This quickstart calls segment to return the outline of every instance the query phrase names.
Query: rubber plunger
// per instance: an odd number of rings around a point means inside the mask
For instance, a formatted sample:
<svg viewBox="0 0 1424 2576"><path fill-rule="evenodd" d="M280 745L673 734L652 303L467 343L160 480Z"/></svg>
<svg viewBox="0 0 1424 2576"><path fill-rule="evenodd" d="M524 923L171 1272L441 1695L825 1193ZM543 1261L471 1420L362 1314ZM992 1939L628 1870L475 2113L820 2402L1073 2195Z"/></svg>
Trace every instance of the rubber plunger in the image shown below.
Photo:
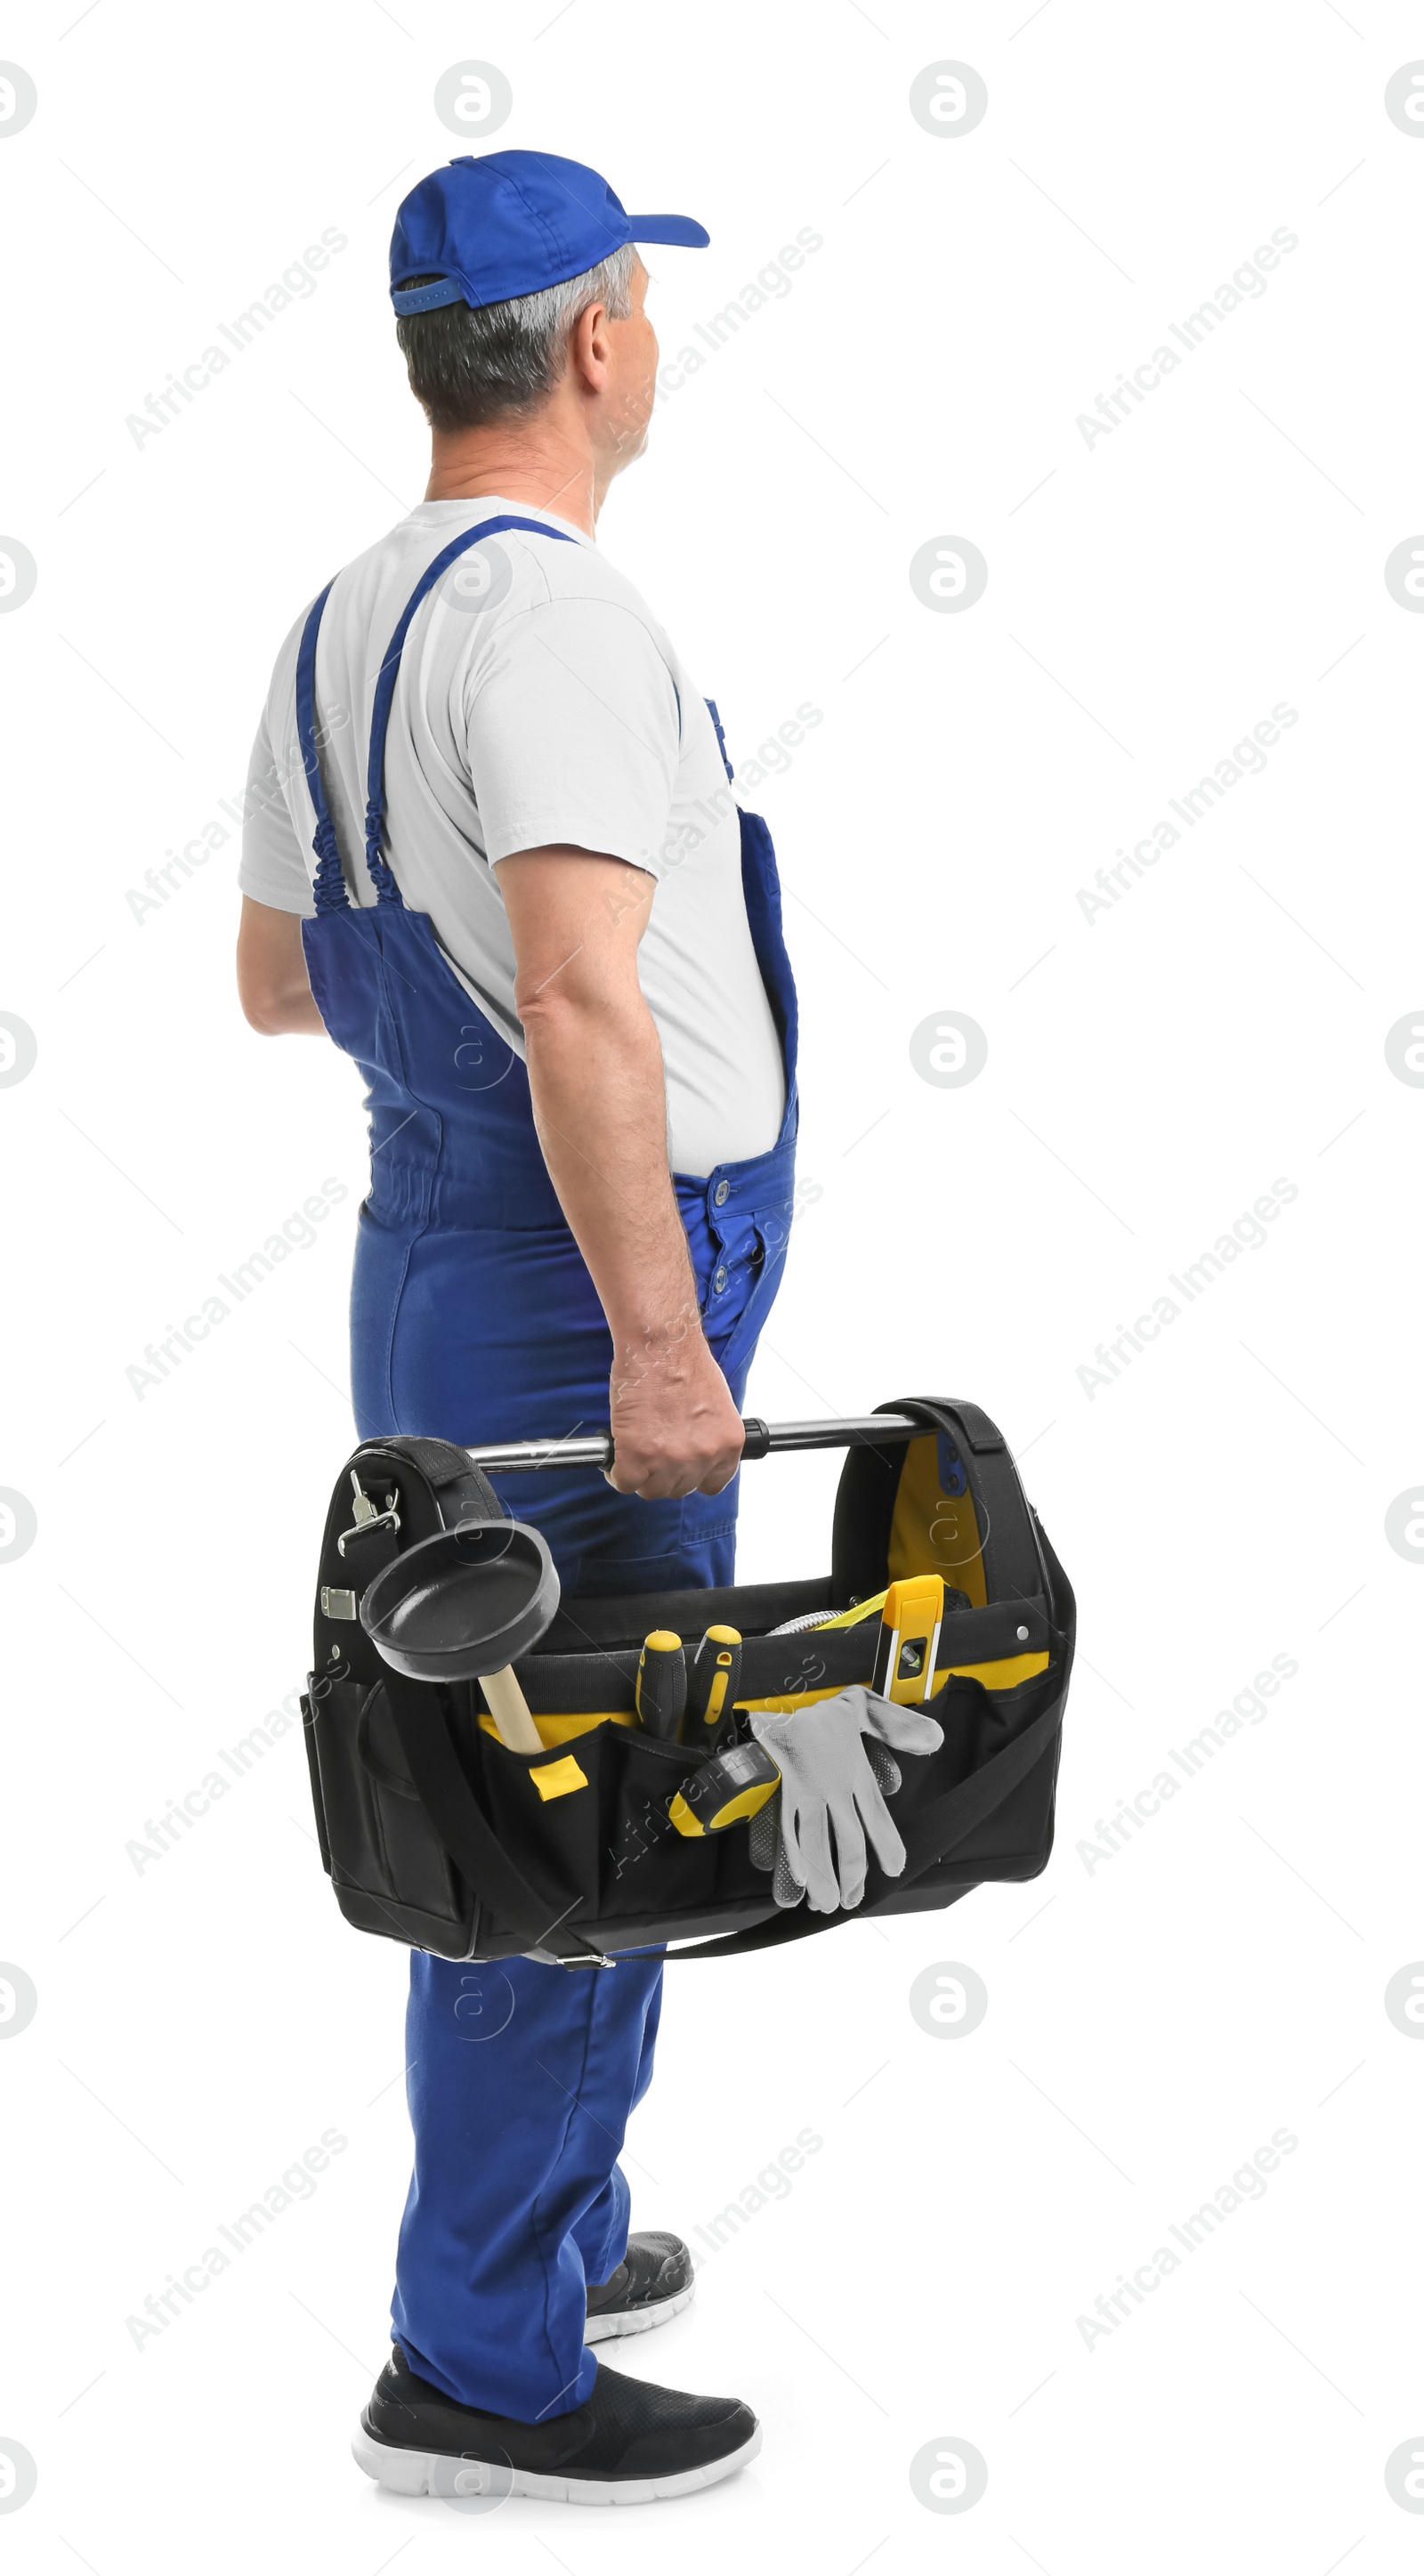
<svg viewBox="0 0 1424 2576"><path fill-rule="evenodd" d="M515 1751L534 1752L545 1749L510 1665L544 1634L559 1605L560 1584L546 1540L533 1526L504 1519L456 1525L406 1551L378 1574L360 1601L360 1622L386 1663L409 1678L425 1682L478 1679L503 1742Z"/></svg>

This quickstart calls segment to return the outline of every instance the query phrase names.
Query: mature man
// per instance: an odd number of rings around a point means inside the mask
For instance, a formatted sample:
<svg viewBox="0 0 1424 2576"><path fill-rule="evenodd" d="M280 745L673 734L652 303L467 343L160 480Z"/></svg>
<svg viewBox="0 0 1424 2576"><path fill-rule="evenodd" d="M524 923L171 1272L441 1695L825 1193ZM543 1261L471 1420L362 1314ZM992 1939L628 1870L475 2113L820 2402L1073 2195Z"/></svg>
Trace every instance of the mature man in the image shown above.
<svg viewBox="0 0 1424 2576"><path fill-rule="evenodd" d="M608 484L644 448L658 354L636 241L704 247L703 228L680 217L631 218L595 172L549 155L518 151L456 161L423 181L399 209L390 261L398 340L434 438L426 500L330 583L279 653L254 756L237 968L244 1011L260 1032L327 1031L363 1068L371 1117L372 1185L360 1217L352 1302L353 1394L361 1437L407 1430L474 1445L612 1423L613 1473L510 1480L501 1495L548 1534L566 1595L641 1592L731 1580L744 1381L787 1241L795 1131L795 1007L769 839L729 794L717 720L642 601L592 543ZM616 2161L628 2112L650 2081L662 1961L634 1955L601 1972L525 1959L483 1972L414 1952L407 2040L416 2162L398 2247L393 2356L364 2415L355 2454L372 2477L407 2492L449 2491L463 2457L519 2493L584 2500L674 2495L731 2473L761 2445L746 2405L671 2392L600 2369L588 2344L666 2320L692 2297L691 2257L676 2236L628 2233L628 2189Z"/></svg>

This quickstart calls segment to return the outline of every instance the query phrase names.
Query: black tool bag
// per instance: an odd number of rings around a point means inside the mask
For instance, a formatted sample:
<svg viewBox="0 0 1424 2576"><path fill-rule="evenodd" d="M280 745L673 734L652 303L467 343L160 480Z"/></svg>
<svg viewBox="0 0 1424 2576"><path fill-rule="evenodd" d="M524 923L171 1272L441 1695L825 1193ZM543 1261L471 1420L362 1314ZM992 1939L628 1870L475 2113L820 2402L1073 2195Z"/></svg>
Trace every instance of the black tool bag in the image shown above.
<svg viewBox="0 0 1424 2576"><path fill-rule="evenodd" d="M383 1662L358 1620L360 1594L395 1555L461 1521L500 1517L498 1498L463 1450L428 1438L391 1437L358 1447L336 1486L323 1543L305 1731L321 1852L343 1914L357 1927L457 1961L529 1954L589 1966L622 1949L692 1941L681 1957L729 1957L860 1918L947 1907L984 1880L1031 1880L1050 1857L1061 1724L1073 1650L1074 1598L995 1425L972 1403L909 1399L881 1409L924 1425L923 1435L851 1448L837 1490L829 1574L808 1580L565 1602L534 1651L513 1667L547 1748L536 1755L511 1752L495 1732L477 1682L427 1683L406 1679ZM744 1637L737 1705L800 1704L871 1679L878 1621L770 1635L785 1622L866 1602L898 1577L939 1572L947 1586L933 1692L920 1705L943 1726L942 1746L928 1757L897 1755L902 1783L888 1801L909 1856L896 1879L871 1866L864 1901L852 1914L777 1908L769 1871L754 1865L746 1825L689 1840L669 1820L671 1801L704 1756L651 1735L633 1721L637 1653L649 1629L670 1629L694 1641L711 1622L730 1623Z"/></svg>

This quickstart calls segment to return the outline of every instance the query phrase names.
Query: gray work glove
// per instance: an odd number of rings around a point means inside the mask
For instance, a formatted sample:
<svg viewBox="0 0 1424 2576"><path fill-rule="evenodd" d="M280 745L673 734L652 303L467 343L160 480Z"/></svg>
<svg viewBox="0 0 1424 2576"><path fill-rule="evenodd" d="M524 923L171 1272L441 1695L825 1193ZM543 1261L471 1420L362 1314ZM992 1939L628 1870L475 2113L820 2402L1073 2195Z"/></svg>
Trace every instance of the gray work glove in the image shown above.
<svg viewBox="0 0 1424 2576"><path fill-rule="evenodd" d="M750 1817L748 1851L752 1866L773 1876L773 1897L778 1908L791 1909L803 1901L806 1890L791 1868L781 1830L783 1787L779 1782L768 1801ZM865 1738L865 1749L875 1781L887 1797L898 1792L902 1777L899 1766L882 1743L874 1738Z"/></svg>
<svg viewBox="0 0 1424 2576"><path fill-rule="evenodd" d="M827 1913L860 1905L867 1880L867 1840L882 1871L897 1877L905 1866L906 1849L886 1806L881 1788L898 1789L900 1774L883 1747L918 1755L933 1753L942 1741L942 1726L919 1710L875 1697L863 1686L856 1686L787 1714L749 1713L750 1730L782 1771L782 1786L777 1799L786 1872L805 1893L809 1910Z"/></svg>
<svg viewBox="0 0 1424 2576"><path fill-rule="evenodd" d="M782 1789L779 1783L769 1799L751 1817L748 1829L748 1855L753 1867L772 1875L774 1901L779 1908L787 1909L801 1903L805 1892L803 1886L791 1873L780 1829ZM899 1786L899 1775L897 1770L893 1786Z"/></svg>

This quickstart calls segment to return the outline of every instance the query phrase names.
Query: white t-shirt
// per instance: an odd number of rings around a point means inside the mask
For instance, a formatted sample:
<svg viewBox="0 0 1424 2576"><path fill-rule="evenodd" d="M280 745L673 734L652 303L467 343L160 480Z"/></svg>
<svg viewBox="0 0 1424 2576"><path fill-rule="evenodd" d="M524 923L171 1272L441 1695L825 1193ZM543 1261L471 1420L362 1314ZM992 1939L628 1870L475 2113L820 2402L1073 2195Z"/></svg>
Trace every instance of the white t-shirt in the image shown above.
<svg viewBox="0 0 1424 2576"><path fill-rule="evenodd" d="M522 1057L525 1043L514 1008L514 954L496 870L503 856L562 842L632 862L657 881L638 971L664 1054L670 1167L693 1176L770 1149L779 1134L786 1096L780 1046L749 932L741 881L739 818L705 702L642 600L585 536L570 543L512 530L484 542L447 571L415 616L401 661L386 743L386 855L406 904L429 915L437 938L476 1004ZM364 905L376 899L363 858L366 769L376 672L420 574L459 530L510 511L566 528L552 513L486 496L421 504L336 578L322 618L314 678L321 767L350 897ZM310 916L314 819L297 738L294 677L305 611L280 651L252 757L239 884L262 904Z"/></svg>

